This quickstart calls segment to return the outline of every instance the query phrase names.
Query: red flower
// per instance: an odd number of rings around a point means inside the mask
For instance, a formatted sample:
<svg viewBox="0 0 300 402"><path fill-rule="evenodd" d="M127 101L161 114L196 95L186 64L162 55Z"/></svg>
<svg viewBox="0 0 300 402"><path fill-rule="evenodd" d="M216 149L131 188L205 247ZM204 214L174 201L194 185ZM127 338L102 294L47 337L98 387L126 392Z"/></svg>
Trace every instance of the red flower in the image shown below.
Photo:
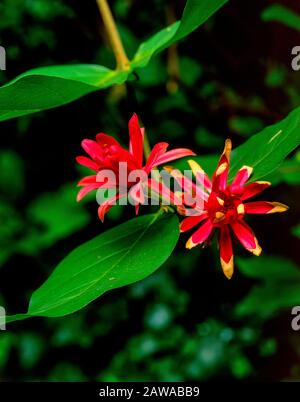
<svg viewBox="0 0 300 402"><path fill-rule="evenodd" d="M130 181L126 178L126 185L119 182L120 170L120 162L125 163L128 175L132 172L138 170L142 170L147 178L153 168L173 160L186 156L195 155L192 151L182 148L167 151L169 144L164 142L158 143L154 146L145 164L143 166L143 151L144 129L139 126L137 114L133 114L129 122L129 150L122 147L112 136L102 133L96 134L96 141L85 139L81 142L83 148L90 157L78 156L76 159L78 163L93 170L95 174L85 177L79 181L78 186L84 187L78 192L77 201L79 201L88 193L93 190L100 188L112 188L116 187L116 195L107 200L100 205L98 211L99 218L103 221L105 213L120 199L128 196L128 189L130 189L130 193L137 202L136 211L138 211L139 203L143 202L144 198L141 180ZM107 181L97 181L97 174L104 170L108 170L113 172L117 180L113 182ZM144 184L148 185L151 184L151 179Z"/></svg>
<svg viewBox="0 0 300 402"><path fill-rule="evenodd" d="M243 166L237 173L232 183L227 185L227 180L229 168L229 162L231 150L231 142L228 138L225 143L225 148L211 181L198 164L194 161L189 161L190 166L197 179L203 183L204 192L203 200L204 204L204 209L195 208L195 215L187 217L181 222L181 232L187 231L195 227L196 225L201 224L188 240L185 246L189 249L206 242L211 237L214 230L219 228L219 237L220 259L223 271L226 277L230 279L233 273L234 266L233 262L232 233L247 250L258 256L261 252L261 248L252 230L244 220L245 214L267 214L286 211L288 207L282 203L265 201L245 202L268 187L271 183L263 181L259 181L246 184L252 172L253 168L248 166ZM203 189L200 187L200 194Z"/></svg>

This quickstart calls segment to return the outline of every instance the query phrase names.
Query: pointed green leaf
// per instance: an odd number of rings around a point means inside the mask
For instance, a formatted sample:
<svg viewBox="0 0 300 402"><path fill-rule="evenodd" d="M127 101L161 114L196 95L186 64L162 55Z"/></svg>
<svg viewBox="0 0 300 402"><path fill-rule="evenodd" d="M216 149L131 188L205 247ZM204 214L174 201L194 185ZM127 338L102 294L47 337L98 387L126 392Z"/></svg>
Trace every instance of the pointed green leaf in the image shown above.
<svg viewBox="0 0 300 402"><path fill-rule="evenodd" d="M0 121L32 113L66 104L87 94L110 86L114 84L119 84L123 82L127 79L128 73L114 71L98 65L88 65L81 64L77 65L70 65L43 67L30 70L0 88Z"/></svg>
<svg viewBox="0 0 300 402"><path fill-rule="evenodd" d="M179 234L178 218L174 215L153 214L135 218L102 234L80 246L68 255L56 268L48 279L31 297L28 314L15 316L17 320L31 316L44 316L53 317L67 315L80 309L107 291L127 285L143 279L152 273L167 260L176 245ZM8 319L13 322L14 315Z"/></svg>
<svg viewBox="0 0 300 402"><path fill-rule="evenodd" d="M276 170L289 153L299 146L300 142L300 108L297 108L289 114L286 118L275 124L267 127L259 133L253 136L243 144L237 148L233 150L230 172L230 177L232 180L238 169L245 165L252 166L254 170L249 182L263 179L264 178L273 171Z"/></svg>
<svg viewBox="0 0 300 402"><path fill-rule="evenodd" d="M145 66L154 55L159 52L185 37L207 21L217 10L225 4L229 0L188 0L185 7L181 20L176 22L175 23L160 31L143 43L141 44L132 61L132 67L135 68Z"/></svg>
<svg viewBox="0 0 300 402"><path fill-rule="evenodd" d="M141 45L130 65L130 71L125 72L109 69L102 66L85 64L43 67L31 70L19 76L0 88L0 121L52 108L66 104L92 92L125 82L132 71L136 68L145 66L153 55L186 36L202 24L228 0L188 0L181 20L159 32L147 41Z"/></svg>
<svg viewBox="0 0 300 402"><path fill-rule="evenodd" d="M248 182L271 178L270 174L275 172L290 153L300 145L300 107L290 113L286 118L275 124L267 127L257 134L253 136L236 148L233 147L229 177L229 180L232 180L236 173L244 164L254 168L253 173ZM218 154L213 154L193 157L192 159L196 160L209 175L211 176L216 168L222 149L220 149ZM174 163L174 166L182 170L189 169L187 162L188 157ZM296 182L296 177L292 179ZM279 181L283 181L281 177Z"/></svg>

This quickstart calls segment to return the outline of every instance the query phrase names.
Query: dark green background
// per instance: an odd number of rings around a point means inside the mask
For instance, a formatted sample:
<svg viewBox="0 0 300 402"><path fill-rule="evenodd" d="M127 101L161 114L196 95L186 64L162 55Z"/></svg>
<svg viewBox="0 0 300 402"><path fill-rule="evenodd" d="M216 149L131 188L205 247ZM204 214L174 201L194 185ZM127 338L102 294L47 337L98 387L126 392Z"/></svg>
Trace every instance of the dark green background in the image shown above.
<svg viewBox="0 0 300 402"><path fill-rule="evenodd" d="M155 57L146 68L138 72L139 79L122 86L95 93L63 107L1 123L0 184L0 302L10 314L26 311L30 293L39 287L59 261L76 246L118 223L134 216L134 208L114 207L103 225L98 219L94 197L82 204L76 204L76 181L87 172L75 165L75 156L81 153L80 143L83 138L92 138L99 130L114 135L125 145L128 141L127 122L133 111L139 112L152 143L168 140L172 145L190 147L200 154L221 153L224 139L230 136L235 147L264 127L281 119L300 103L300 73L291 69L291 49L300 43L300 31L277 22L266 22L261 16L263 11L275 2L264 0L243 1L231 0L215 16L172 51L167 50ZM174 254L158 272L141 282L106 294L80 312L58 319L34 319L9 325L8 330L0 332L0 371L2 380L16 381L37 380L77 381L94 380L112 381L143 380L171 381L176 380L241 379L261 380L300 379L300 334L291 328L291 308L300 303L299 239L299 169L300 155L295 153L273 176L274 186L265 192L264 198L289 204L290 210L286 214L254 217L249 220L264 250L261 258L251 257L237 245L236 272L230 282L222 275L216 247L186 251L184 245L187 237L183 235ZM70 63L96 63L114 68L114 59L105 36L95 2L58 0L2 0L0 7L0 44L7 50L7 70L0 73L0 82L4 83L26 70L37 66ZM111 3L128 55L132 56L141 41L181 16L184 1L144 1L117 0ZM300 7L297 0L281 0L281 4L291 8L300 15Z"/></svg>

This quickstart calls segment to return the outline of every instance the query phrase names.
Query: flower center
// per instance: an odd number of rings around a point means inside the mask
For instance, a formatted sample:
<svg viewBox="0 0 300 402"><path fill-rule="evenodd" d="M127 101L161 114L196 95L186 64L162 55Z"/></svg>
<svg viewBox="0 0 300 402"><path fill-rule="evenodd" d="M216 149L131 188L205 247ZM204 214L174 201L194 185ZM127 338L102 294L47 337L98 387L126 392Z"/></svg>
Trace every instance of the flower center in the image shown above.
<svg viewBox="0 0 300 402"><path fill-rule="evenodd" d="M209 197L207 204L207 208L209 216L211 220L215 226L221 226L229 223L237 219L244 214L244 210L242 202L239 197L235 195L230 192L229 187L223 192L212 192Z"/></svg>

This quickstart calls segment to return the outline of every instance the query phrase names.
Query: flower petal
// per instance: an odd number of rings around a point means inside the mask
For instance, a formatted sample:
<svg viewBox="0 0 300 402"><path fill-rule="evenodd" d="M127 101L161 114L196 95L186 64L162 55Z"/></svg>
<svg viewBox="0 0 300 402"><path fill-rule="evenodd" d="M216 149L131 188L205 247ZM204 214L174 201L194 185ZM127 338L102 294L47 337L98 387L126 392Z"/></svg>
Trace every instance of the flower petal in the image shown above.
<svg viewBox="0 0 300 402"><path fill-rule="evenodd" d="M96 140L97 142L101 148L103 147L112 146L121 147L120 143L113 137L104 133L98 133L96 136Z"/></svg>
<svg viewBox="0 0 300 402"><path fill-rule="evenodd" d="M175 179L177 183L184 192L184 200L187 205L191 205L196 203L196 204L201 206L203 204L202 200L207 202L209 195L203 189L198 186L189 178L183 175L180 171L169 166L165 166L164 169Z"/></svg>
<svg viewBox="0 0 300 402"><path fill-rule="evenodd" d="M232 244L231 236L229 226L225 225L220 228L219 236L220 258L222 268L225 275L230 280L233 274L234 266L234 262Z"/></svg>
<svg viewBox="0 0 300 402"><path fill-rule="evenodd" d="M277 202L258 201L254 202L244 203L245 211L245 213L250 214L267 214L287 211L290 208L284 204Z"/></svg>
<svg viewBox="0 0 300 402"><path fill-rule="evenodd" d="M78 156L77 158L76 156L76 161L81 165L89 168L95 171L98 171L99 167L97 163L93 161L89 158L84 156Z"/></svg>
<svg viewBox="0 0 300 402"><path fill-rule="evenodd" d="M203 183L204 188L208 190L210 192L212 188L212 184L211 181L208 176L197 162L193 160L188 160L188 163L192 171L198 182L198 183L202 184Z"/></svg>
<svg viewBox="0 0 300 402"><path fill-rule="evenodd" d="M208 217L208 216L207 212L203 212L203 215L191 216L184 219L183 220L180 225L180 232L185 232L191 229L202 221Z"/></svg>
<svg viewBox="0 0 300 402"><path fill-rule="evenodd" d="M229 168L231 150L232 148L232 144L230 139L226 139L225 143L224 150L219 160L217 168L213 176L212 181L212 187L213 191L219 191L217 190L225 191L225 190L227 186L227 180Z"/></svg>
<svg viewBox="0 0 300 402"><path fill-rule="evenodd" d="M258 243L256 238L251 228L242 220L236 220L231 223L231 226L236 236L240 242L246 249L252 253L257 256L261 254L261 248Z"/></svg>
<svg viewBox="0 0 300 402"><path fill-rule="evenodd" d="M140 127L139 124L137 115L134 113L129 122L129 135L130 139L129 150L133 157L138 167L142 167L143 155L143 135Z"/></svg>
<svg viewBox="0 0 300 402"><path fill-rule="evenodd" d="M188 149L184 148L176 148L178 149L171 150L167 152L166 152L162 155L158 156L153 166L158 166L169 162L174 160L182 158L188 156L195 156L196 154L192 151Z"/></svg>
<svg viewBox="0 0 300 402"><path fill-rule="evenodd" d="M113 205L116 205L118 200L127 196L126 192L122 194L118 194L112 197L101 204L98 209L98 214L99 218L102 222L104 221L104 217L105 215Z"/></svg>
<svg viewBox="0 0 300 402"><path fill-rule="evenodd" d="M96 183L97 177L97 175L89 175L91 176L87 176L83 178L78 182L77 186L85 186L89 184Z"/></svg>
<svg viewBox="0 0 300 402"><path fill-rule="evenodd" d="M95 183L86 185L82 188L81 188L77 195L77 199L76 197L77 202L81 201L87 194L93 190L97 189L101 187L101 183Z"/></svg>
<svg viewBox="0 0 300 402"><path fill-rule="evenodd" d="M258 181L249 184L243 187L243 191L240 197L241 200L245 200L251 198L256 195L258 194L271 185L271 183L266 181Z"/></svg>
<svg viewBox="0 0 300 402"><path fill-rule="evenodd" d="M140 183L142 182L138 182L138 183L131 187L130 191L129 192L129 196L134 203L135 206L140 204L144 204L145 200L145 196L142 184Z"/></svg>
<svg viewBox="0 0 300 402"><path fill-rule="evenodd" d="M151 178L149 178L148 181L148 186L151 192L153 191L161 196L164 200L166 203L167 201L171 204L178 206L182 204L182 200L173 192L162 182L158 182L158 181Z"/></svg>
<svg viewBox="0 0 300 402"><path fill-rule="evenodd" d="M83 149L84 149L89 156L96 162L102 163L103 159L103 151L101 147L96 141L88 139L84 139L81 144Z"/></svg>
<svg viewBox="0 0 300 402"><path fill-rule="evenodd" d="M96 137L98 146L101 150L101 157L100 162L102 165L102 167L110 168L118 172L120 162L126 162L128 165L128 170L131 170L139 168L130 152L121 146L118 141L111 136L103 133L99 133Z"/></svg>
<svg viewBox="0 0 300 402"><path fill-rule="evenodd" d="M211 223L210 219L207 219L196 231L189 239L186 244L186 248L190 249L202 243L207 240L212 231L213 227L212 223Z"/></svg>
<svg viewBox="0 0 300 402"><path fill-rule="evenodd" d="M148 174L152 169L152 168L156 166L156 164L155 164L158 158L165 153L169 145L168 143L162 142L161 143L157 143L153 148L146 162L145 169Z"/></svg>
<svg viewBox="0 0 300 402"><path fill-rule="evenodd" d="M252 167L246 165L241 168L240 168L235 177L231 185L230 184L230 189L232 193L240 193L243 189L243 187L246 182L249 178L252 173L253 169Z"/></svg>

